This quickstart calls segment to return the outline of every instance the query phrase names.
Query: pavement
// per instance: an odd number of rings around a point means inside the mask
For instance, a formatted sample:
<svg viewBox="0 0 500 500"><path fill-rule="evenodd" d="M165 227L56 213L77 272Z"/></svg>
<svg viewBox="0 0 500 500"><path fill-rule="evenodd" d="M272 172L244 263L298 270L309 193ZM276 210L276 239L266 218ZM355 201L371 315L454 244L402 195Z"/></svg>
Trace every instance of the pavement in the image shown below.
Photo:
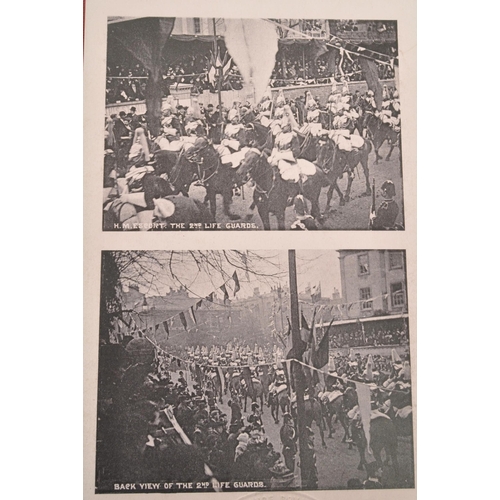
<svg viewBox="0 0 500 500"><path fill-rule="evenodd" d="M369 217L372 201L372 197L363 195L366 188L362 166L358 164L351 190L351 199L342 208L339 204L338 194L334 193L330 206L326 208L326 200L328 187L323 188L319 200L321 212L324 216L323 229L332 230L368 230ZM400 163L400 148L394 148L390 161L384 161L390 147L385 142L379 151L382 159L375 165L375 154L372 150L369 156L369 173L370 185L375 178L376 194L376 205L379 206L382 200L380 188L384 181L391 180L395 183L396 195L395 199L399 206L399 213L396 222L404 226L404 209L402 191L402 171ZM241 217L241 222L250 223L258 230L263 228L257 209L250 209L253 199L253 188L248 184L243 187L243 193L239 196L234 196L231 211ZM216 221L221 223L234 222L224 215L222 209L222 198L218 194L217 203ZM288 207L285 216L285 227L289 228L295 220L295 215L293 207ZM338 181L339 187L344 194L347 186L347 175ZM271 229L277 229L277 219L271 214Z"/></svg>
<svg viewBox="0 0 500 500"><path fill-rule="evenodd" d="M325 431L326 448L322 447L320 434L317 425L313 423L312 428L315 434L314 441L315 445L316 461L318 472L318 488L321 490L346 489L348 479L357 478L362 482L366 479L366 472L357 470L359 462L359 454L356 448L349 449L349 444L342 443L343 429L339 423L335 424L335 431L332 438L328 438L328 430ZM392 466L385 466L382 481L386 488L407 488L414 487L412 440L410 437L398 437L398 459L401 471L399 481L396 480ZM280 438L280 429L283 423L281 415L279 424L275 424L269 408L265 404L262 416L266 437L272 443L275 450L281 453L282 449ZM227 403L230 398L228 394L222 398L224 403L217 405L230 419L231 410ZM300 485L299 453L296 455L295 486ZM247 400L247 413L242 410L245 423L250 412L251 401Z"/></svg>

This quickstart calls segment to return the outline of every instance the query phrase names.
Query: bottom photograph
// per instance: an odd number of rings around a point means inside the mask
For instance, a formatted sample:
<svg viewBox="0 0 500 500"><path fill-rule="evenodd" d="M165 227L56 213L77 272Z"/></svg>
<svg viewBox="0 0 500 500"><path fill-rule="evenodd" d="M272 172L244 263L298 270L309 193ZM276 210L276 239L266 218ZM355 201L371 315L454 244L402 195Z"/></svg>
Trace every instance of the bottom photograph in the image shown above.
<svg viewBox="0 0 500 500"><path fill-rule="evenodd" d="M389 489L415 488L411 365L406 255L404 250L323 250L205 251L102 251L97 402L96 469L95 493L124 493Z"/></svg>

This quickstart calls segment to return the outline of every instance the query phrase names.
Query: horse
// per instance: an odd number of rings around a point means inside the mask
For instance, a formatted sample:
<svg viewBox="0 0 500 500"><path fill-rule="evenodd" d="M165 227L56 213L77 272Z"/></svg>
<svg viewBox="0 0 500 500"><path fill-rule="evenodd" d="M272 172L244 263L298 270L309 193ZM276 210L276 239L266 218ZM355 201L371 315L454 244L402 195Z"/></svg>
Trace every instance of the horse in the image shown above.
<svg viewBox="0 0 500 500"><path fill-rule="evenodd" d="M230 376L229 383L231 398L236 399L237 399L241 402L241 375L239 372L235 372L231 370L229 372Z"/></svg>
<svg viewBox="0 0 500 500"><path fill-rule="evenodd" d="M412 402L411 391L392 390L389 395L390 405L387 414L394 423L398 436L411 436L413 433Z"/></svg>
<svg viewBox="0 0 500 500"><path fill-rule="evenodd" d="M279 422L279 411L281 407L282 414L290 411L290 399L287 390L282 390L277 394L273 393L269 393L269 397L268 399L271 410L271 415L274 419L275 423L278 424Z"/></svg>
<svg viewBox="0 0 500 500"><path fill-rule="evenodd" d="M180 190L187 185L188 189L190 184L196 179L206 188L206 193L205 202L209 203L210 210L214 219L216 214L216 198L217 194L221 194L223 198L223 208L224 214L232 220L241 219L238 215L231 213L230 208L232 200L233 188L235 184L235 174L234 169L227 165L222 163L220 157L209 140L204 137L199 137L195 142L192 148L188 148L183 155L187 160L186 164L179 162L173 168L171 174L171 181L174 186Z"/></svg>
<svg viewBox="0 0 500 500"><path fill-rule="evenodd" d="M335 416L336 422L340 422L344 430L344 434L342 442L346 442L348 434L348 429L347 412L357 404L357 397L355 389L351 387L347 387L343 394L331 402L324 396L321 401L325 416L325 419L329 428L329 438L333 437L332 434L336 431L333 427L333 417ZM352 446L349 447L351 450Z"/></svg>
<svg viewBox="0 0 500 500"><path fill-rule="evenodd" d="M391 459L396 478L399 473L399 465L397 455L397 448L398 444L396 428L393 422L389 418L379 417L370 421L370 447L376 460L381 468L383 465L381 454L382 450L385 450L386 456L386 462ZM366 463L366 459L365 454L367 443L366 437L361 424L352 426L352 437L358 449L360 456L360 461L358 466L358 470L363 470Z"/></svg>
<svg viewBox="0 0 500 500"><path fill-rule="evenodd" d="M371 148L370 142L365 140L362 147L348 152L340 150L331 138L321 138L318 142L318 151L316 163L322 170L328 178L330 186L327 195L327 209L329 208L333 194L334 188L339 196L339 202L340 206L344 206L350 199L351 186L354 179L354 170L360 162L365 176L366 189L363 196L371 196L371 189L369 177L368 158ZM338 179L343 177L344 172L348 174L348 182L345 194L340 191L337 182Z"/></svg>
<svg viewBox="0 0 500 500"><path fill-rule="evenodd" d="M277 168L270 166L265 153L259 153L253 149L246 153L245 157L240 165L236 170L237 183L242 186L251 178L255 184L253 199L257 208L265 230L270 230L270 213L275 214L278 222L278 230L285 230L285 214L289 197L294 198L299 192L299 187L297 183L290 183L282 179ZM315 165L315 174L307 178L303 184L303 194L311 203L311 215L315 218L320 218L319 197L322 187L330 184L323 171Z"/></svg>
<svg viewBox="0 0 500 500"><path fill-rule="evenodd" d="M304 418L306 426L311 427L313 422L317 422L316 423L320 431L322 445L325 449L327 446L324 437L324 429L323 414L321 405L316 398L310 397L304 400L304 412L305 418ZM291 405L292 415L296 423L298 416L297 413L297 405L296 401Z"/></svg>
<svg viewBox="0 0 500 500"><path fill-rule="evenodd" d="M273 147L274 137L270 128L263 125L257 121L254 121L246 124L245 128L240 129L236 137L242 147L253 147L259 149L259 151L266 151L270 153Z"/></svg>
<svg viewBox="0 0 500 500"><path fill-rule="evenodd" d="M387 140L389 144L390 148L385 160L389 162L394 147L400 143L400 132L396 132L389 124L382 121L372 113L366 113L364 117L364 126L367 130L367 136L373 144L374 150L376 156L374 164L378 164L379 159L382 159L378 152L383 143Z"/></svg>
<svg viewBox="0 0 500 500"><path fill-rule="evenodd" d="M264 403L264 391L262 383L260 380L253 378L250 385L247 385L245 380L242 380L241 385L241 394L243 398L244 402L244 412L248 411L247 410L247 397L250 397L252 403L259 399L260 399L260 405L261 411L263 411Z"/></svg>
<svg viewBox="0 0 500 500"><path fill-rule="evenodd" d="M222 386L221 381L217 372L216 371L212 371L207 374L209 384L212 388L213 392L214 390L215 398L220 402L218 403L223 404L222 395Z"/></svg>
<svg viewBox="0 0 500 500"><path fill-rule="evenodd" d="M344 436L342 442L345 442L347 434L347 425L345 419L345 413L343 403L343 395L338 395L331 403L326 395L321 400L322 407L324 412L324 417L327 423L329 429L329 433L328 437L332 438L335 431L333 424L333 418L335 417L335 422L340 422L344 430Z"/></svg>

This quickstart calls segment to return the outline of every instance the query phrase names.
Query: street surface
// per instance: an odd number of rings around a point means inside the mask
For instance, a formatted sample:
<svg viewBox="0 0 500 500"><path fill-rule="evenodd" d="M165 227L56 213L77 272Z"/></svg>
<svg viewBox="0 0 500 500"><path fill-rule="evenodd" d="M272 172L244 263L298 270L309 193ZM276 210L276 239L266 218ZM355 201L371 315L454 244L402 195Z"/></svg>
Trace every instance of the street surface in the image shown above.
<svg viewBox="0 0 500 500"><path fill-rule="evenodd" d="M320 209L324 216L324 220L322 224L322 229L347 230L364 230L368 229L370 211L372 200L371 196L363 196L366 188L362 166L358 165L351 191L351 199L342 208L339 204L338 194L334 192L329 211L326 207L326 203L328 187L324 187L320 196ZM390 161L384 161L389 149L388 143L384 143L378 152L382 157L377 166L374 164L375 158L375 152L371 152L369 158L369 172L370 186L375 178L376 194L376 206L378 207L382 201L380 186L387 180L391 180L395 183L396 193L395 199L399 207L399 214L395 223L403 224L403 209L402 180L400 164L400 149L395 146ZM241 217L241 222L254 223L258 229L262 229L262 223L256 208L252 211L250 207L253 200L253 188L245 184L243 191L244 196L234 196L231 211ZM220 194L217 198L217 209L216 220L223 223L232 222L222 212L222 199ZM284 226L288 229L295 220L295 215L293 207L287 207ZM347 175L345 174L338 182L339 187L344 194L347 186ZM277 229L277 219L271 214L271 229Z"/></svg>

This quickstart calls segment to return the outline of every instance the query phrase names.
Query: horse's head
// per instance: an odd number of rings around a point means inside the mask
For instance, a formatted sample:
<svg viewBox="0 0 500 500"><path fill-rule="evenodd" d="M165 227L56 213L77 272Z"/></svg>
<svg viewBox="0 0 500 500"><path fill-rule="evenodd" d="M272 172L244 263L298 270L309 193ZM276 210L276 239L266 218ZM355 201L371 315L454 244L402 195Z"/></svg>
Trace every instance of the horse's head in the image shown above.
<svg viewBox="0 0 500 500"><path fill-rule="evenodd" d="M197 163L201 163L204 161L204 157L213 149L211 142L205 137L198 137L191 148L185 152L186 158L191 162Z"/></svg>
<svg viewBox="0 0 500 500"><path fill-rule="evenodd" d="M323 170L330 170L335 159L336 151L336 147L333 141L326 134L318 137L317 141L317 147L316 164Z"/></svg>
<svg viewBox="0 0 500 500"><path fill-rule="evenodd" d="M253 148L247 152L243 160L240 165L236 170L236 175L237 183L240 185L244 184L250 180L255 169L263 159L262 153L261 153L257 149Z"/></svg>

